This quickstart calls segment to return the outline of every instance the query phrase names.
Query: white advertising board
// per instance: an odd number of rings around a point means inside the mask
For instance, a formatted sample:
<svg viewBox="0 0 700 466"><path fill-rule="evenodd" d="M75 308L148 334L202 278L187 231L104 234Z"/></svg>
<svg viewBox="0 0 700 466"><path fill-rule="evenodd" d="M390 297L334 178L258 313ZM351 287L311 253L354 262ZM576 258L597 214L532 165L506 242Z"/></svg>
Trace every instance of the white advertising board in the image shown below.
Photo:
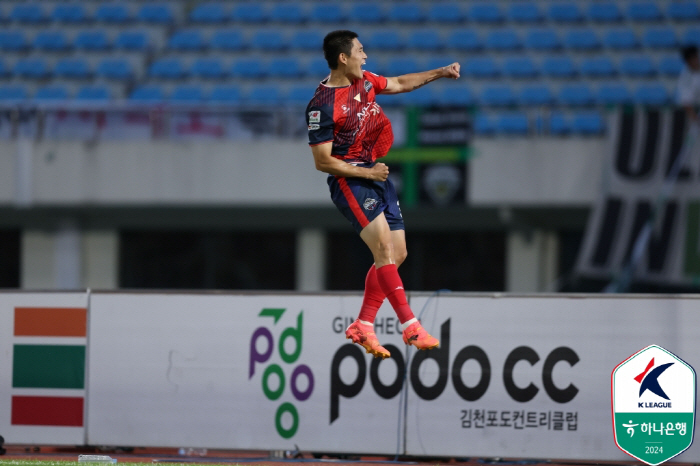
<svg viewBox="0 0 700 466"><path fill-rule="evenodd" d="M87 293L64 292L0 292L0 433L8 444L82 445L85 441L84 407L85 403L85 362L87 303Z"/></svg>

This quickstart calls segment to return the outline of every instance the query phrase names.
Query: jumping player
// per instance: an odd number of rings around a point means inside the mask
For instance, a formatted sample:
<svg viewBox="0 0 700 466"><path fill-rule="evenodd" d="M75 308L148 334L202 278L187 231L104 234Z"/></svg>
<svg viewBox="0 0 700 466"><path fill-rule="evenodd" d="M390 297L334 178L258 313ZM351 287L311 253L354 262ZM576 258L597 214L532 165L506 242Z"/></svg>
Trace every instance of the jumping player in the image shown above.
<svg viewBox="0 0 700 466"><path fill-rule="evenodd" d="M362 69L367 57L356 33L345 30L330 32L324 39L323 50L330 69L330 75L320 83L306 110L309 141L317 170L328 173L327 179L333 202L354 227L373 254L374 262L366 277L363 303L358 318L346 329L346 337L359 344L376 357L389 358L390 352L380 345L373 330L374 319L385 297L389 300L401 323L403 341L420 349L431 349L439 346L439 341L427 333L409 307L402 282L397 269L407 256L404 226L397 195L393 185L388 178L389 170L385 164L375 161L387 154L393 142L391 123L375 100L376 94L394 94L412 91L439 78L459 78L460 65L456 63L430 71L385 78Z"/></svg>

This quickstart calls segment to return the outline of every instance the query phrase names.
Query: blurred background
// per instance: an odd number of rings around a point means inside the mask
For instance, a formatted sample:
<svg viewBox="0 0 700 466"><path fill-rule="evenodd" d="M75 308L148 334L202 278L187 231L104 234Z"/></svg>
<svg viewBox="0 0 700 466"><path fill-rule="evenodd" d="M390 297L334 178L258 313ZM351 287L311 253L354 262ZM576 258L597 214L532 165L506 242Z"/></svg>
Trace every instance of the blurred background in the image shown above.
<svg viewBox="0 0 700 466"><path fill-rule="evenodd" d="M408 257L400 271L407 289L518 292L601 291L622 272L643 217L619 218L619 231L632 231L616 247L624 257L616 264L604 263L592 274L579 257L593 211L604 212L610 167L623 148L640 151L654 143L642 136L661 133L657 159L678 157L686 123L673 106L676 81L682 69L680 46L700 43L700 9L696 1L634 0L549 0L324 2L313 0L220 1L1 1L0 9L0 287L28 289L124 288L260 290L361 290L372 256L329 199L325 175L315 170L308 144L303 110L328 70L320 47L325 34L338 28L357 31L368 55L366 69L389 77L461 62L463 75L458 81L440 80L412 93L378 98L394 126L396 141L386 160L398 189L407 229ZM645 292L698 291L697 273L687 268L683 280L663 271L629 283L625 290ZM672 246L692 224L690 220L664 242ZM690 251L669 247L669 263ZM659 240L654 235L649 247L658 252Z"/></svg>

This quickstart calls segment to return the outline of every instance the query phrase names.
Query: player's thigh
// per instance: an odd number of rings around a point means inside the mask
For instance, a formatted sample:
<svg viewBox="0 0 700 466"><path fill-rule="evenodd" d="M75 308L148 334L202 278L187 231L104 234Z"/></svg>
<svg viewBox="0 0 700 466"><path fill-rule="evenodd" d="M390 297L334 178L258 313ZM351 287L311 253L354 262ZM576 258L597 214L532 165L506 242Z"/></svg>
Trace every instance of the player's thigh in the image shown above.
<svg viewBox="0 0 700 466"><path fill-rule="evenodd" d="M383 256L389 253L389 257L393 257L392 244L392 232L383 213L381 213L376 217L366 226L362 230L360 234L361 239L365 242L372 252L376 261L378 255Z"/></svg>
<svg viewBox="0 0 700 466"><path fill-rule="evenodd" d="M403 263L407 256L407 250L405 234L405 230L392 230L391 234L393 249L393 257L398 267Z"/></svg>

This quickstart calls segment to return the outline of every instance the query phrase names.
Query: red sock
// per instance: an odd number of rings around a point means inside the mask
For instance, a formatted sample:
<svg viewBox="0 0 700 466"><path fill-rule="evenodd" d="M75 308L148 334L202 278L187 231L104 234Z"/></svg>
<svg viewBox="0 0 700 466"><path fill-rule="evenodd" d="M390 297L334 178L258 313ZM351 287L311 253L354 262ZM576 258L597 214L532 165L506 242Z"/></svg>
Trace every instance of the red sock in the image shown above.
<svg viewBox="0 0 700 466"><path fill-rule="evenodd" d="M363 303L358 318L361 320L373 323L378 312L386 296L380 287L377 278L377 270L373 264L369 270L366 277Z"/></svg>
<svg viewBox="0 0 700 466"><path fill-rule="evenodd" d="M403 285L395 264L390 264L377 268L377 280L382 290L387 296L401 323L403 323L415 317L408 304Z"/></svg>

